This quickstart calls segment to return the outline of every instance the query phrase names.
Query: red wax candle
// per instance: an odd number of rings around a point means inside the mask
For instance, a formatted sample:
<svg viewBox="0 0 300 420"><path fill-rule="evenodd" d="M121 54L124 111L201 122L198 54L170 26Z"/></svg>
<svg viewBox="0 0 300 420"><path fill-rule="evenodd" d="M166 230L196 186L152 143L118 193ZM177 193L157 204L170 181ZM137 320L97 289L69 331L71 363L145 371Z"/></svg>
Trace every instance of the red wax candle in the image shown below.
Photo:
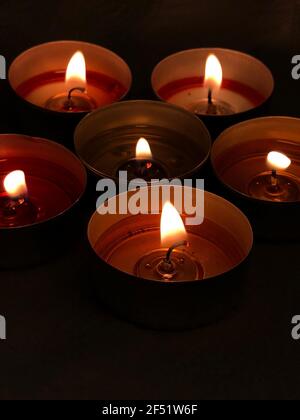
<svg viewBox="0 0 300 420"><path fill-rule="evenodd" d="M187 225L179 213L171 203L163 203L160 195L159 201L153 206L155 200L150 200L153 192L150 186L145 192L148 197L148 213L132 216L128 214L105 214L100 210L99 214L95 213L89 224L88 235L93 249L99 257L115 268L136 278L156 280L160 282L171 280L176 282L201 280L219 276L233 269L242 262L249 253L253 243L252 232L248 221L242 213L230 203L221 198L205 191L203 199L204 207L203 211L204 217L203 221L193 226ZM171 248L170 259L174 256L177 274L170 278L157 272L157 263L164 261L167 253ZM196 200L196 190L188 187L182 187L182 209L187 196ZM119 204L123 198L129 202L134 192L112 198ZM161 211L161 215L151 214L151 205ZM179 259L183 260L178 264Z"/></svg>
<svg viewBox="0 0 300 420"><path fill-rule="evenodd" d="M152 190L148 188L148 206L149 214L106 214L102 211L93 215L88 228L88 237L91 248L91 275L100 298L119 315L134 322L154 328L170 329L192 327L212 322L223 317L234 301L234 307L239 301L239 289L243 283L243 266L251 250L253 243L253 233L247 218L232 204L210 193L204 192L204 219L201 225L188 226L186 218L179 215L169 203L163 207L162 197L156 203L163 216L151 214L151 200ZM124 199L128 204L136 192L126 193L111 199L119 205ZM192 198L196 198L197 190L185 188L185 192Z"/></svg>
<svg viewBox="0 0 300 420"><path fill-rule="evenodd" d="M80 198L85 188L86 178L84 169L76 157L60 145L45 140L13 135L2 135L0 145L0 228L16 228L41 223L54 218L62 214L72 207ZM5 184L6 177L15 170L23 172L24 180L12 180L10 190Z"/></svg>
<svg viewBox="0 0 300 420"><path fill-rule="evenodd" d="M63 212L72 205L72 197L69 191L69 184L72 180L71 174L63 168L56 165L49 161L44 163L42 169L40 159L28 159L24 163L20 157L16 159L11 159L3 164L1 164L0 179L0 192L2 200L0 199L0 207L3 200L9 198L8 194L4 192L3 182L8 173L17 168L22 168L25 174L30 174L26 178L26 182L28 190L28 194L26 200L31 204L32 210L23 215L21 203L19 210L16 211L16 217L10 222L3 217L1 219L1 208L0 211L0 227L17 227L29 224L41 222L51 218ZM55 172L56 182L46 175ZM76 184L71 187L76 191ZM66 184L68 188L64 188Z"/></svg>
<svg viewBox="0 0 300 420"><path fill-rule="evenodd" d="M232 127L221 135L213 146L212 155L212 162L216 175L224 184L242 197L257 201L271 202L276 205L281 206L300 202L300 174L299 151L299 134L300 120L291 118L269 117L265 118L253 119Z"/></svg>
<svg viewBox="0 0 300 420"><path fill-rule="evenodd" d="M158 91L158 95L164 100L168 102L176 101L180 97L186 92L189 92L187 96L192 96L192 91L197 91L197 98L207 98L207 90L204 83L204 76L194 76L173 81L161 87ZM249 107L257 107L264 102L265 98L260 92L241 82L235 80L223 79L222 84L223 95L226 92L227 97L236 98L231 100L227 98L227 101L231 102L237 106L233 109L239 110L237 97L240 97L240 102L248 103Z"/></svg>
<svg viewBox="0 0 300 420"><path fill-rule="evenodd" d="M87 93L85 94L74 92L73 96L82 98L86 97L89 103L87 107L74 107L70 110L66 109L62 106L51 106L51 99L59 94L63 98L67 99L67 91L65 85L65 70L55 70L45 73L40 74L29 79L20 84L16 89L17 94L29 102L37 104L42 107L46 107L49 109L60 112L86 112L118 101L126 94L127 90L123 84L107 75L92 71L87 71Z"/></svg>
<svg viewBox="0 0 300 420"><path fill-rule="evenodd" d="M129 90L132 78L130 70L125 62L114 53L101 47L83 42L69 41L63 41L44 44L33 48L20 55L12 64L9 71L9 81L13 89L21 98L34 105L57 112L89 112L95 109L118 101L126 95Z"/></svg>
<svg viewBox="0 0 300 420"><path fill-rule="evenodd" d="M264 64L255 58L240 52L216 48L208 49L204 48L184 51L170 56L157 65L152 74L152 85L155 92L160 99L182 107L198 115L220 116L237 114L249 111L262 105L272 94L274 87L274 82L272 74Z"/></svg>

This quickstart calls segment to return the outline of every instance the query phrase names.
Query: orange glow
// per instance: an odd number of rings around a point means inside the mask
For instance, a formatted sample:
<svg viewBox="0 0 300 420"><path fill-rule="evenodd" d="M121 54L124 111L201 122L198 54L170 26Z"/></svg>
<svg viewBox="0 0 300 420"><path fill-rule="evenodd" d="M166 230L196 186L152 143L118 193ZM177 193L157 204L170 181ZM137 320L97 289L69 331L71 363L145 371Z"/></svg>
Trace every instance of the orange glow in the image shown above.
<svg viewBox="0 0 300 420"><path fill-rule="evenodd" d="M17 170L10 173L5 177L4 182L4 186L5 190L10 197L14 199L14 198L25 197L28 193L25 176L24 172L20 170Z"/></svg>
<svg viewBox="0 0 300 420"><path fill-rule="evenodd" d="M223 77L223 73L221 64L217 57L213 54L208 57L206 62L205 77L205 87L213 91L214 92L219 90L222 84Z"/></svg>
<svg viewBox="0 0 300 420"><path fill-rule="evenodd" d="M275 151L268 153L267 161L271 168L277 170L281 169L284 170L288 168L291 164L291 160L285 155L279 152L273 152Z"/></svg>
<svg viewBox="0 0 300 420"><path fill-rule="evenodd" d="M141 138L138 142L136 148L136 158L139 159L150 159L152 158L152 154L150 146L148 142L145 138Z"/></svg>
<svg viewBox="0 0 300 420"><path fill-rule="evenodd" d="M180 215L174 206L168 201L163 208L161 219L161 243L163 247L170 247L177 242L187 239L187 233L182 219Z"/></svg>
<svg viewBox="0 0 300 420"><path fill-rule="evenodd" d="M67 90L69 91L75 88L86 88L86 67L85 58L81 51L77 51L72 57L69 63L67 68L65 81L66 81Z"/></svg>

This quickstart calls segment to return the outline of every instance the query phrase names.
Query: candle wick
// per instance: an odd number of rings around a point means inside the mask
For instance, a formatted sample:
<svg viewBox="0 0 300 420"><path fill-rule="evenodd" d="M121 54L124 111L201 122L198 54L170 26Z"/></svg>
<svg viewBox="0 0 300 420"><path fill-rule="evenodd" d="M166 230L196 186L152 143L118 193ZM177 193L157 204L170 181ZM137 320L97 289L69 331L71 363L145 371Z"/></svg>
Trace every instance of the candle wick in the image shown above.
<svg viewBox="0 0 300 420"><path fill-rule="evenodd" d="M271 177L272 187L277 188L278 186L278 180L277 171L274 169L273 168Z"/></svg>
<svg viewBox="0 0 300 420"><path fill-rule="evenodd" d="M73 107L72 94L76 91L78 91L82 93L85 93L86 89L82 87L74 87L76 88L72 88L68 93L68 96L66 104L66 108L68 109L72 109Z"/></svg>
<svg viewBox="0 0 300 420"><path fill-rule="evenodd" d="M159 275L165 280L170 280L176 276L177 272L177 267L176 263L173 262L171 257L174 250L179 247L185 246L189 246L189 243L186 241L181 241L177 243L176 243L172 246L169 249L167 253L165 258L161 260L159 264L157 265L156 269Z"/></svg>
<svg viewBox="0 0 300 420"><path fill-rule="evenodd" d="M212 90L213 89L209 88L208 93L208 104L211 105L213 104L212 94Z"/></svg>
<svg viewBox="0 0 300 420"><path fill-rule="evenodd" d="M68 96L68 101L71 101L72 100L72 96L73 92L77 91L81 91L79 92L83 93L85 92L85 88L81 87L77 87L73 88L69 91Z"/></svg>
<svg viewBox="0 0 300 420"><path fill-rule="evenodd" d="M213 100L213 92L211 88L209 88L208 93L208 101L207 112L206 110L207 115L217 115L218 113L217 107L214 103Z"/></svg>
<svg viewBox="0 0 300 420"><path fill-rule="evenodd" d="M165 261L167 264L171 264L171 259L173 251L177 248L180 247L187 246L185 247L189 246L189 245L188 241L181 241L177 243L176 243L172 246L169 249L166 255L166 257Z"/></svg>

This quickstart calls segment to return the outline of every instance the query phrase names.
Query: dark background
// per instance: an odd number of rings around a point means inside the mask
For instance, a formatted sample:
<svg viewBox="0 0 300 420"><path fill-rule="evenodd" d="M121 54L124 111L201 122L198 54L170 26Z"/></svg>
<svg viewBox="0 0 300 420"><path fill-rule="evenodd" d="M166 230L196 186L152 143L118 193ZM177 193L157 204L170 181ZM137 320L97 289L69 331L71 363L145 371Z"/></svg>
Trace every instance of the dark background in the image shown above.
<svg viewBox="0 0 300 420"><path fill-rule="evenodd" d="M86 273L87 259L83 241L74 244L64 255L48 264L28 270L15 272L0 272L0 313L7 317L8 339L0 342L0 399L11 399L204 399L298 399L300 395L300 343L291 339L291 318L300 312L300 244L256 243L253 253L253 262L247 273L247 293L241 308L231 316L217 324L197 330L179 333L167 333L144 330L117 319L99 305L88 282ZM291 79L291 57L300 53L300 0L231 0L223 1L185 0L90 0L84 1L64 0L47 2L2 0L0 6L0 52L9 62L17 55L33 45L52 40L75 39L93 42L111 49L121 55L132 68L134 79L131 98L151 98L150 75L155 64L170 53L193 47L227 47L251 53L265 62L273 71L277 83L270 114L300 116L300 83ZM14 118L14 110L0 98L0 126L2 132L16 132L21 130Z"/></svg>

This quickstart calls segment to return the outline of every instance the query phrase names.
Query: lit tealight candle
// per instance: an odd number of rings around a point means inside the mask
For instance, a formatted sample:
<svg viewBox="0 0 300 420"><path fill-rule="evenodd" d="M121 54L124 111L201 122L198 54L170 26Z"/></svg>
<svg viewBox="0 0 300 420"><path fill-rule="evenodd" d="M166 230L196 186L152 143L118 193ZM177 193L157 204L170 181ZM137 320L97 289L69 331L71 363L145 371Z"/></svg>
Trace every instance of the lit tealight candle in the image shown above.
<svg viewBox="0 0 300 420"><path fill-rule="evenodd" d="M182 247L189 248L188 235L185 226L181 217L176 208L169 202L165 202L161 217L160 236L161 234L161 249L152 251L143 257L136 265L136 276L151 279L159 279L167 281L173 280L184 279L196 280L204 278L204 272L201 264L185 251L177 249Z"/></svg>
<svg viewBox="0 0 300 420"><path fill-rule="evenodd" d="M234 110L229 103L216 99L218 98L218 94L222 86L223 78L223 71L222 66L218 58L213 54L208 56L206 61L204 83L204 87L208 90L207 98L201 100L196 103L193 111L197 114L218 115L227 115L234 114Z"/></svg>
<svg viewBox="0 0 300 420"><path fill-rule="evenodd" d="M0 270L38 264L65 250L74 239L77 234L77 221L79 201L83 195L86 185L86 173L80 161L65 148L58 144L45 139L9 134L2 134L0 139Z"/></svg>
<svg viewBox="0 0 300 420"><path fill-rule="evenodd" d="M3 185L5 192L0 194L0 226L5 227L15 227L34 223L37 218L37 211L35 207L28 198L28 191L24 172L20 170L17 170L10 173L4 178Z"/></svg>
<svg viewBox="0 0 300 420"><path fill-rule="evenodd" d="M89 171L99 177L119 180L119 171L127 171L129 180L139 178L148 182L152 179L160 179L191 178L194 173L199 172L207 160L211 145L209 133L201 120L185 110L156 101L124 101L93 112L80 122L75 131L75 150L87 167Z"/></svg>
<svg viewBox="0 0 300 420"><path fill-rule="evenodd" d="M153 159L151 148L149 142L143 137L139 139L136 145L135 154L135 158L131 159L127 161L119 168L117 172L123 171L127 171L128 179L131 180L136 178L140 178L150 182L152 180L157 179L161 179L167 177L166 172L162 165L157 160Z"/></svg>
<svg viewBox="0 0 300 420"><path fill-rule="evenodd" d="M202 117L219 117L237 114L254 110L265 102L270 96L274 87L273 77L268 69L260 62L253 57L237 51L217 48L199 48L180 52L167 57L158 64L152 74L152 85L155 92L160 99L184 108ZM227 127L226 119L218 118L219 123L224 124L219 129ZM218 131L213 124L211 128L214 133Z"/></svg>
<svg viewBox="0 0 300 420"><path fill-rule="evenodd" d="M267 157L267 165L270 167L271 171L258 175L255 179L251 181L249 189L250 194L256 198L265 199L282 202L295 201L299 200L300 196L300 190L299 185L295 182L294 178L285 171L290 167L292 163L291 159L284 154L276 151L271 151Z"/></svg>
<svg viewBox="0 0 300 420"><path fill-rule="evenodd" d="M36 121L36 114L39 110L35 107L43 109L43 114L40 114L41 126L49 124L45 117L50 116L52 125L56 126L54 131L60 133L62 128L60 117L57 125L53 119L53 112L60 113L75 114L74 117L69 116L66 121L71 121L71 136L80 117L94 109L102 107L118 101L125 96L130 87L132 78L130 69L122 59L109 50L93 44L77 41L57 41L36 46L24 52L14 60L9 69L8 79L13 91L24 101L27 109L28 103L35 106L33 110L28 106L28 114ZM44 113L45 109L52 111L51 113ZM26 119L24 115L25 124Z"/></svg>
<svg viewBox="0 0 300 420"><path fill-rule="evenodd" d="M268 240L298 240L300 229L299 209L300 197L300 164L299 157L300 135L300 120L295 118L277 116L252 119L240 123L223 132L214 143L211 155L211 161L214 172L220 183L221 188L225 188L223 192L247 214L254 228L256 236Z"/></svg>
<svg viewBox="0 0 300 420"><path fill-rule="evenodd" d="M253 235L249 222L242 213L229 202L208 192L204 192L203 224L190 225L188 216L181 208L186 199L196 201L199 190L187 188L180 190L186 194L181 204L178 195L176 200L165 198L160 194L159 203L153 199L153 189L149 188L141 194L145 199L148 194L147 204L150 212L153 205L159 205L159 214L111 214L101 211L94 214L88 226L88 238L91 248L91 276L101 299L119 315L138 323L156 328L194 326L209 322L224 315L238 295L237 291L243 283L243 265L252 247ZM136 192L115 196L102 206L102 210L111 204L127 201L129 206ZM103 281L113 277L114 281Z"/></svg>
<svg viewBox="0 0 300 420"><path fill-rule="evenodd" d="M56 95L48 100L46 103L46 108L56 111L65 112L88 112L96 108L97 106L93 99L88 96L87 89L86 68L85 57L81 51L77 51L70 60L66 71L65 80L66 92Z"/></svg>

